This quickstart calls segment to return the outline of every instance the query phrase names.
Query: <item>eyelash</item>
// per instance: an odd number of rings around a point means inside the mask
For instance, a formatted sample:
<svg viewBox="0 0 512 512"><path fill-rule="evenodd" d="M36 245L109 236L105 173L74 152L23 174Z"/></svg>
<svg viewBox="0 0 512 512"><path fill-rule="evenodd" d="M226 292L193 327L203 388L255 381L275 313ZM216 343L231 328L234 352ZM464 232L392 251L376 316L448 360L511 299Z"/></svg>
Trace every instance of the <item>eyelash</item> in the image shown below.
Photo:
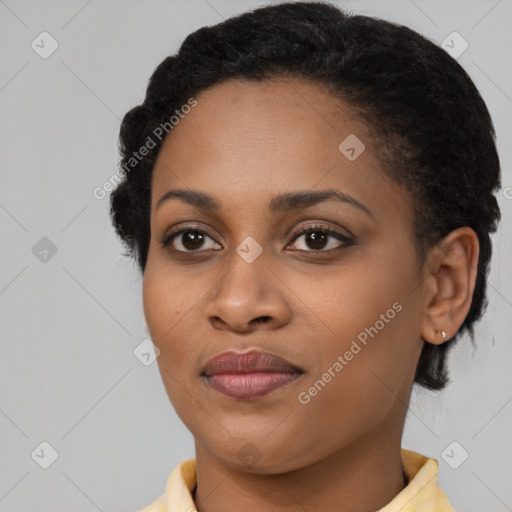
<svg viewBox="0 0 512 512"><path fill-rule="evenodd" d="M353 245L354 240L349 237L342 234L332 228L320 225L312 225L301 229L292 234L292 239L290 243L292 243L302 236L313 232L317 233L319 232L326 235L331 236L343 243L339 246L332 249L324 250L306 250L296 249L300 252L329 254L336 252ZM164 236L160 243L164 249L171 244L173 240L183 233L190 232L196 232L207 236L215 241L214 237L206 231L191 226L187 226L177 231L172 232ZM199 249L194 251L182 251L169 247L174 252L180 254L191 254L203 252Z"/></svg>

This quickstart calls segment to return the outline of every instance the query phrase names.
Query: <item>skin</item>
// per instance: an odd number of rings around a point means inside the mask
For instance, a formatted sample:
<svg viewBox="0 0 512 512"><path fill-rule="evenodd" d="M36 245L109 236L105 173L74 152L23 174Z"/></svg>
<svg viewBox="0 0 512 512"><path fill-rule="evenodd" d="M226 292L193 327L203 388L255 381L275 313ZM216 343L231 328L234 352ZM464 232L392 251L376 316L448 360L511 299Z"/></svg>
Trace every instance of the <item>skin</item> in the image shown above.
<svg viewBox="0 0 512 512"><path fill-rule="evenodd" d="M280 78L261 83L233 80L212 87L195 96L199 104L174 127L164 143L154 168L151 190L151 240L143 282L144 313L151 338L161 352L157 360L166 391L177 413L195 438L197 477L196 505L199 512L272 510L287 511L375 511L390 502L404 487L400 449L405 417L417 363L424 342L442 343L441 329L452 338L469 311L476 275L478 240L474 231L467 227L451 232L421 266L413 244L412 195L385 176L366 126L357 119L351 108L330 94L323 86L302 80ZM211 388L200 373L208 359L227 350L242 350L256 348L280 355L304 371L298 380L253 401L233 399ZM364 329L373 325L396 301L403 307L307 404L299 403L298 394L308 390L350 347ZM335 189L351 195L371 211L371 215L351 205L331 199L301 210L271 213L268 202L279 193ZM158 199L169 189L186 189L208 193L222 205L218 212L204 210L175 198L156 206ZM313 245L304 233L294 240L293 234L316 223L352 238L351 245L329 235L323 248ZM205 232L203 244L187 245L180 234L165 249L160 242L165 235L186 226ZM355 161L349 161L337 147L350 134L355 134L367 147ZM235 250L250 235L264 251L250 264ZM240 456L247 451L255 456L251 464Z"/></svg>

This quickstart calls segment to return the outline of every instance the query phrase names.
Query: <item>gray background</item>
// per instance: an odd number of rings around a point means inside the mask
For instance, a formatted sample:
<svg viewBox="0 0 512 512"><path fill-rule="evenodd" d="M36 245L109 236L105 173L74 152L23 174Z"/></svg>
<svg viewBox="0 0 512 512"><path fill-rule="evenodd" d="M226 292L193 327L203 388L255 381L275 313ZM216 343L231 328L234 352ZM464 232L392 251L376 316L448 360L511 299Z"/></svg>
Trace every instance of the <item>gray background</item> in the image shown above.
<svg viewBox="0 0 512 512"><path fill-rule="evenodd" d="M2 512L30 511L135 511L162 495L168 475L178 462L193 456L192 438L174 413L161 382L156 362L146 367L133 353L147 336L142 310L141 278L129 259L123 258L108 217L108 198L96 199L92 193L117 173L117 143L120 121L127 110L142 101L150 73L192 31L263 3L254 1L202 0L174 1L0 1L0 90L1 148L0 227L1 233L0 302L2 337L0 364L0 508ZM458 59L481 90L495 123L502 166L504 190L498 195L503 217L494 245L487 315L477 328L478 346L473 355L468 339L461 341L449 360L454 381L441 395L415 390L402 445L438 459L441 485L458 511L499 512L512 510L512 436L512 380L510 376L512 317L512 274L510 270L512 202L511 149L512 119L512 73L510 68L512 4L511 0L467 1L339 1L350 10L403 23L439 43L455 30L470 44ZM30 45L45 30L58 42L58 49L44 60ZM51 448L40 443L47 441L59 456L46 470L40 466L51 461Z"/></svg>

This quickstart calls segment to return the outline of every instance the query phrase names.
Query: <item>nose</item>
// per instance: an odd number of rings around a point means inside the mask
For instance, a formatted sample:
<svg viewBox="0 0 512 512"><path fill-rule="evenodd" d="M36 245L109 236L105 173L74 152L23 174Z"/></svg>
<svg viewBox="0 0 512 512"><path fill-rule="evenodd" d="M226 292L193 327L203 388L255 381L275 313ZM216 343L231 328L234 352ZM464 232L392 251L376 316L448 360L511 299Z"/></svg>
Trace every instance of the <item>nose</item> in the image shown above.
<svg viewBox="0 0 512 512"><path fill-rule="evenodd" d="M278 328L288 323L291 317L290 307L284 293L286 288L261 257L249 264L235 253L233 265L220 279L206 299L207 303L205 310L210 324L214 329L222 331L234 331L240 333L249 333L256 330L268 330Z"/></svg>

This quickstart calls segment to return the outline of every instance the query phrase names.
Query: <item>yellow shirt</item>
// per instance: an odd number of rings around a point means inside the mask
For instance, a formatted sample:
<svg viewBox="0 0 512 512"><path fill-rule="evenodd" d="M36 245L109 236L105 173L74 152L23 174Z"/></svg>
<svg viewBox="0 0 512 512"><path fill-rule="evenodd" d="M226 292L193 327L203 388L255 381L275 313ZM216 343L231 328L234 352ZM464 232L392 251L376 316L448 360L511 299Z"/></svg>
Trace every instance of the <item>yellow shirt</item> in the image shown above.
<svg viewBox="0 0 512 512"><path fill-rule="evenodd" d="M437 486L438 468L437 460L428 458L418 453L402 448L401 453L403 467L409 483L393 500L377 512L456 512L451 506L443 490ZM137 512L195 512L196 510L191 493L196 483L196 476L195 459L189 459L179 464L172 472L168 478L165 493L152 503Z"/></svg>

